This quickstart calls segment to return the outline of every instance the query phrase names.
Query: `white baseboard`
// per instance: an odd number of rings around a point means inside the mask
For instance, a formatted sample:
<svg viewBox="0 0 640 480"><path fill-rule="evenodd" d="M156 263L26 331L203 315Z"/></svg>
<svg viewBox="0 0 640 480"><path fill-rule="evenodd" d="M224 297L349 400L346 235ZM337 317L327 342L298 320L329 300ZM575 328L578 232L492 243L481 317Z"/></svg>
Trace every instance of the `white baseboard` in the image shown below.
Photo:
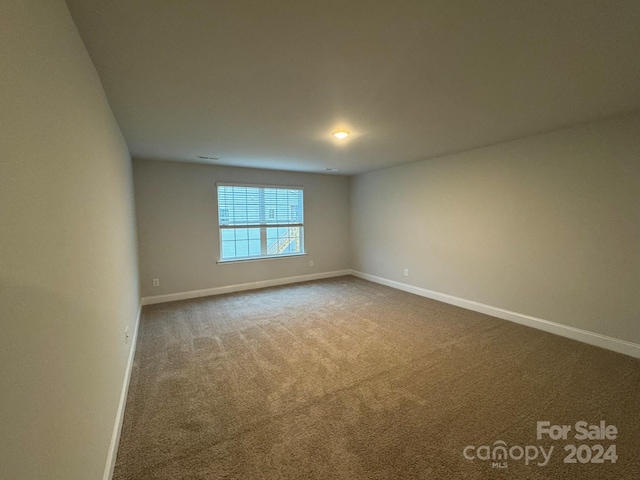
<svg viewBox="0 0 640 480"><path fill-rule="evenodd" d="M638 344L573 327L526 315L485 304L418 287L356 271L351 271L354 276L421 296L436 300L524 325L540 330L624 354L640 359L640 345Z"/></svg>
<svg viewBox="0 0 640 480"><path fill-rule="evenodd" d="M117 453L123 422L128 391L132 370L136 347L142 308L143 305L141 301L135 322L134 331L130 343L130 350L122 386L120 398L110 445L107 458L103 480L110 480L112 479L117 457Z"/></svg>
<svg viewBox="0 0 640 480"><path fill-rule="evenodd" d="M242 291L309 281L347 275L351 275L351 270L336 271L282 278L220 287L162 295L146 297L142 297L142 305L148 305L209 296Z"/></svg>

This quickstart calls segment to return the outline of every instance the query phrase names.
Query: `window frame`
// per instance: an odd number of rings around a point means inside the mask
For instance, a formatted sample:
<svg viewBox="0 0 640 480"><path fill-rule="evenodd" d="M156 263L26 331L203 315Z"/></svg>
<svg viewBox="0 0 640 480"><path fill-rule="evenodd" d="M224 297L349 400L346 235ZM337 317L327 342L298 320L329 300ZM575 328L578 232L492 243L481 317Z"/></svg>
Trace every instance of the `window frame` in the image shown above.
<svg viewBox="0 0 640 480"><path fill-rule="evenodd" d="M216 182L216 210L219 244L218 259L216 263L221 264L270 260L306 256L304 236L305 218L305 191L304 187L295 185L283 185L257 184L233 182ZM301 191L302 201L302 218L300 223L274 224L268 224L266 220L268 213L268 205L262 204L259 216L261 220L259 224L249 222L245 225L240 225L226 226L221 224L220 209L220 194L219 187L230 187L253 188L261 189L263 194L266 189L289 190ZM261 254L247 257L223 258L223 230L247 229L251 228L260 228ZM298 241L300 246L300 252L276 254L262 253L269 250L267 243L267 228L290 228L293 227L299 227Z"/></svg>

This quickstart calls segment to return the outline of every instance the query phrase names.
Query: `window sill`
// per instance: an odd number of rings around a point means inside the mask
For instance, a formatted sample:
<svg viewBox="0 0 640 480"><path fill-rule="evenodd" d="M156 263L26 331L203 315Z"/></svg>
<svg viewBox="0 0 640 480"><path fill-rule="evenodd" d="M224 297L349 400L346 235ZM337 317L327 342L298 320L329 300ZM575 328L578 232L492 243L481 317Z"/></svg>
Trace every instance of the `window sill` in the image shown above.
<svg viewBox="0 0 640 480"><path fill-rule="evenodd" d="M254 262L274 260L278 259L289 258L302 257L307 256L307 253L295 253L297 254L274 255L266 257L256 257L237 259L219 260L215 263L220 264L228 264L241 263Z"/></svg>

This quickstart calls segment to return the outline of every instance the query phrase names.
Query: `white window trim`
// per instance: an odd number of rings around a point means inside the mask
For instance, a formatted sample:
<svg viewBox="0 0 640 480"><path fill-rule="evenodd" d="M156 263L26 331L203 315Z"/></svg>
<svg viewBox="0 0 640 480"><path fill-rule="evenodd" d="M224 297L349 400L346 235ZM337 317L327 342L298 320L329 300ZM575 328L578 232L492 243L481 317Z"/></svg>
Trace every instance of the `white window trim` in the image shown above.
<svg viewBox="0 0 640 480"><path fill-rule="evenodd" d="M308 251L304 253L283 254L277 255L271 255L267 257L255 257L236 259L228 259L224 260L220 259L215 262L218 264L224 264L252 262L257 262L274 260L278 259L287 258L303 257L308 255Z"/></svg>
<svg viewBox="0 0 640 480"><path fill-rule="evenodd" d="M303 238L302 244L304 251L297 253L276 254L265 256L236 258L224 259L221 258L222 250L222 243L221 232L223 228L255 228L258 226L229 226L221 227L220 222L220 213L218 193L218 187L223 186L245 187L267 189L286 189L299 190L303 192L304 199L305 188L302 186L290 185L256 184L251 183L229 182L216 182L216 210L218 234L220 246L218 256L217 264L226 264L280 259L284 258L301 257L308 255ZM272 225L272 227L300 227L304 230L302 234L304 238L305 221L301 223ZM303 209L306 204L306 200L303 200ZM304 217L304 209L303 211L303 219Z"/></svg>

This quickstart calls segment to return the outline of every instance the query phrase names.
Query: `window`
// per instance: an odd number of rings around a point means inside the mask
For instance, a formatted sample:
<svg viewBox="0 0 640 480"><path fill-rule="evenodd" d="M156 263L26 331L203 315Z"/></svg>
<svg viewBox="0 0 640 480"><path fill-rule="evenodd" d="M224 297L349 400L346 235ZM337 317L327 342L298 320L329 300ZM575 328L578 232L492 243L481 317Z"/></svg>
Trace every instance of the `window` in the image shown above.
<svg viewBox="0 0 640 480"><path fill-rule="evenodd" d="M217 184L218 214L221 247L220 256L221 261L263 258L304 254L303 190L299 187L274 187L242 185Z"/></svg>

